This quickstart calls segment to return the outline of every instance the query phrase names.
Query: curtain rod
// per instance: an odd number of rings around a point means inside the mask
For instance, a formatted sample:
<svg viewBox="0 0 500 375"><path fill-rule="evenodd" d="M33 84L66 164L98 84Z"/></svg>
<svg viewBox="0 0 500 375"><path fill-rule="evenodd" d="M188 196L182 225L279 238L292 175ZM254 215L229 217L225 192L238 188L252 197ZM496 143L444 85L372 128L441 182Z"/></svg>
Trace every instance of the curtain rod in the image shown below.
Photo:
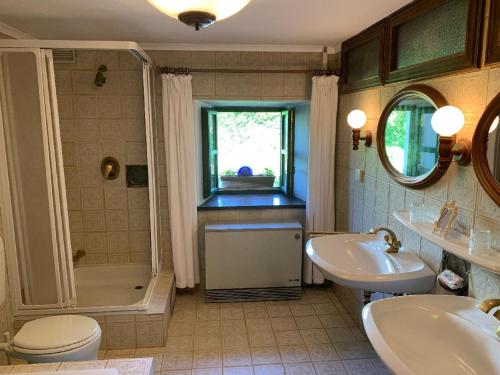
<svg viewBox="0 0 500 375"><path fill-rule="evenodd" d="M173 74L186 75L192 73L286 73L293 73L312 74L316 76L333 75L340 75L339 69L333 70L319 70L297 69L293 70L275 69L213 69L209 68L203 69L193 69L182 67L168 67L159 67L157 70L162 74Z"/></svg>

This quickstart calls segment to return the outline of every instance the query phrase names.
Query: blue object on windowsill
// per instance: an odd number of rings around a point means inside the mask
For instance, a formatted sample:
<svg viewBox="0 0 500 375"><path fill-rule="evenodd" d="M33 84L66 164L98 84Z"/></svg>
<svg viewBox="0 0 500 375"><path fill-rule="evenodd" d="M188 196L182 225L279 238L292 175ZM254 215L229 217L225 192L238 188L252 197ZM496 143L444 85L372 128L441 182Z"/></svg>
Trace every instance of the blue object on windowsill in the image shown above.
<svg viewBox="0 0 500 375"><path fill-rule="evenodd" d="M237 175L240 176L253 176L253 172L251 168L247 166L243 166L238 170Z"/></svg>

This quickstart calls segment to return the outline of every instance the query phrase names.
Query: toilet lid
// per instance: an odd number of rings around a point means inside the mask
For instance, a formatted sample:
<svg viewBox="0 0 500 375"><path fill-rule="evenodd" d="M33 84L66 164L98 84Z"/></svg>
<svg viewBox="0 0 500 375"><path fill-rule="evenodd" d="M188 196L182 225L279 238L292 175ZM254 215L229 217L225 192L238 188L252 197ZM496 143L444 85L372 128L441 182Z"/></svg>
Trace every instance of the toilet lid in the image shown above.
<svg viewBox="0 0 500 375"><path fill-rule="evenodd" d="M25 323L13 339L13 343L16 348L32 350L36 351L41 350L58 349L70 347L77 347L79 343L83 344L89 341L88 339L97 335L100 331L98 323L93 319L85 316L69 315L60 315L37 319Z"/></svg>

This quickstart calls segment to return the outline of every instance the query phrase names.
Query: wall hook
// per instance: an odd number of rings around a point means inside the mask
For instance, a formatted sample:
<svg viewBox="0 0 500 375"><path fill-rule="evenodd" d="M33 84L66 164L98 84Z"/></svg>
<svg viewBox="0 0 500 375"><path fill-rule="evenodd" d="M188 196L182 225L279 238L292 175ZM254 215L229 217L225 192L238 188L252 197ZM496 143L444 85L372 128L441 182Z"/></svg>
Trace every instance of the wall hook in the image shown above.
<svg viewBox="0 0 500 375"><path fill-rule="evenodd" d="M106 83L106 78L103 73L107 71L107 66L105 65L100 65L97 71L94 82L96 86L101 87Z"/></svg>

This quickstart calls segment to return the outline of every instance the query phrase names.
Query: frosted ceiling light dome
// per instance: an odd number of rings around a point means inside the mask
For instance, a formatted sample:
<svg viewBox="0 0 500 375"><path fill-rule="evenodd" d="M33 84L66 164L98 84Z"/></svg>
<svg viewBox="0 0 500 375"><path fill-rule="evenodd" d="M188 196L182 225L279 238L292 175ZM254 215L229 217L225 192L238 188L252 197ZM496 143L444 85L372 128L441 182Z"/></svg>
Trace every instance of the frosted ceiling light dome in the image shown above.
<svg viewBox="0 0 500 375"><path fill-rule="evenodd" d="M148 0L149 3L168 16L178 19L182 22L197 29L208 26L214 22L222 20L231 16L238 12L251 2L251 0Z"/></svg>
<svg viewBox="0 0 500 375"><path fill-rule="evenodd" d="M464 115L462 111L458 108L453 106L443 106L437 110L433 115L431 120L431 124L434 131L441 136L450 137L456 134L463 128L464 124Z"/></svg>
<svg viewBox="0 0 500 375"><path fill-rule="evenodd" d="M359 129L364 126L367 120L367 117L365 113L361 110L353 110L348 114L347 119L348 124L351 128L355 129Z"/></svg>

